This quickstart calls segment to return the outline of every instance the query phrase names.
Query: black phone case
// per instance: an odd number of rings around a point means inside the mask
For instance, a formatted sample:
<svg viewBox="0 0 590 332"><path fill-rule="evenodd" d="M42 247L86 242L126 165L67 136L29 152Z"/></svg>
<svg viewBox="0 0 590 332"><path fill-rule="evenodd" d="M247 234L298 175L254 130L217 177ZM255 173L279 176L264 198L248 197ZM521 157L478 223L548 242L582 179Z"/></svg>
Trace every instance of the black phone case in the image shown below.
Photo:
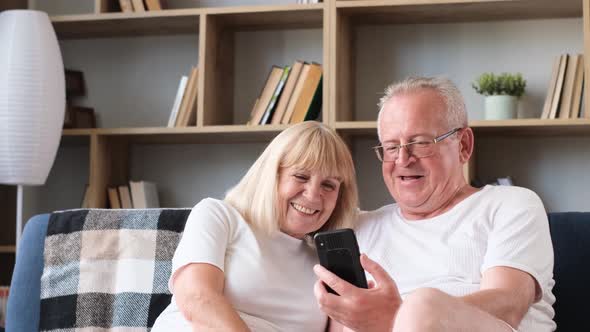
<svg viewBox="0 0 590 332"><path fill-rule="evenodd" d="M342 279L360 288L367 288L367 283L364 271L360 263L360 254L356 238L353 229L342 229L317 233L314 237L314 240L320 263L324 267L337 275ZM337 294L331 287L326 286L329 292Z"/></svg>

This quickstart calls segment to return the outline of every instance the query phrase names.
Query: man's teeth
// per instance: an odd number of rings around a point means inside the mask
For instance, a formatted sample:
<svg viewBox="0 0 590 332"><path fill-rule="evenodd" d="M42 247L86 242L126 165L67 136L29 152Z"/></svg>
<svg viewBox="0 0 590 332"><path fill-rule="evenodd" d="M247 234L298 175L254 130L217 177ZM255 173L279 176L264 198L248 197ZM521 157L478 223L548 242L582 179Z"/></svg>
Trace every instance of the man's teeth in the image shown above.
<svg viewBox="0 0 590 332"><path fill-rule="evenodd" d="M420 178L420 176L401 176L402 181L403 180L407 180L416 179Z"/></svg>
<svg viewBox="0 0 590 332"><path fill-rule="evenodd" d="M292 203L292 206L297 210L303 213L311 215L315 213L318 210L309 209L303 206L299 205L295 203Z"/></svg>

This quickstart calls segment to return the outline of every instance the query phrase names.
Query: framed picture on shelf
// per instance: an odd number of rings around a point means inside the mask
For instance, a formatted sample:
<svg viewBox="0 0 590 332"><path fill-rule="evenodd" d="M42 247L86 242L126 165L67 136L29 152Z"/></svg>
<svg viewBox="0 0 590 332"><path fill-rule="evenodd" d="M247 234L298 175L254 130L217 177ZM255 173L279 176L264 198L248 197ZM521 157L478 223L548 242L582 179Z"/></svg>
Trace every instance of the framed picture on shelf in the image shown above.
<svg viewBox="0 0 590 332"><path fill-rule="evenodd" d="M66 93L66 98L69 99L72 97L77 97L86 95L86 89L83 74L81 71L66 69L65 71Z"/></svg>
<svg viewBox="0 0 590 332"><path fill-rule="evenodd" d="M93 108L78 106L67 105L64 118L64 123L63 128L71 129L74 128L96 128L96 120L95 113Z"/></svg>

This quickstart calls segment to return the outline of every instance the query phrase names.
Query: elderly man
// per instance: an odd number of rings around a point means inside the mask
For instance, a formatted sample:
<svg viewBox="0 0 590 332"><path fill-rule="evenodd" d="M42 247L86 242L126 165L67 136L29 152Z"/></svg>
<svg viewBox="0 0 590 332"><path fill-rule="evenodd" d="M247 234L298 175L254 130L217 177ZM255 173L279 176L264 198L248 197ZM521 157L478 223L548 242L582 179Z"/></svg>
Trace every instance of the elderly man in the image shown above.
<svg viewBox="0 0 590 332"><path fill-rule="evenodd" d="M376 261L361 255L361 264L373 278L368 289L356 288L318 265L313 268L320 279L313 288L319 305L332 319L331 330L378 331L500 331L542 332L555 330L552 287L553 253L546 214L540 198L530 190L517 187L486 186L480 189L470 186L463 177L462 168L472 155L474 136L468 125L464 101L455 85L448 80L440 78L410 78L388 88L380 103L378 130L381 145L375 148L382 165L383 180L396 203L361 215L357 232L360 249ZM324 284L336 290L341 296L326 292Z"/></svg>

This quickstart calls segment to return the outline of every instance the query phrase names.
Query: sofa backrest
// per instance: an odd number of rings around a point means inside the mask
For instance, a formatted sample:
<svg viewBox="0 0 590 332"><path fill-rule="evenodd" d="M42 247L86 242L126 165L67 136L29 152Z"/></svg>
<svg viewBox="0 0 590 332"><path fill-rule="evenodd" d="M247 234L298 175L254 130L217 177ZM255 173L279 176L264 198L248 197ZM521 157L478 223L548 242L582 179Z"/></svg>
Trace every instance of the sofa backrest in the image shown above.
<svg viewBox="0 0 590 332"><path fill-rule="evenodd" d="M556 312L555 320L560 332L587 330L587 317L585 304L590 295L590 268L586 265L590 260L590 213L570 213L550 213L549 218L551 234L555 256L554 279L557 281L553 291L557 299L554 308ZM19 247L11 287L6 317L7 331L21 332L38 330L40 313L39 303L42 274L44 267L44 247L50 219L59 223L68 223L83 222L87 217L75 211L90 211L88 210L75 210L71 213L50 218L49 214L33 216L27 223ZM117 216L111 224L120 224L119 229L138 229L146 210L108 210L108 221ZM157 209L152 211L159 211L157 228L162 227L173 228L175 223L178 231L179 224L173 219L180 219L183 226L190 209ZM154 282L159 284L158 290L168 281L156 278ZM159 311L170 300L162 302ZM151 315L157 315L156 310ZM164 223L171 223L167 227ZM148 319L147 325L152 321ZM66 246L65 251L69 250Z"/></svg>
<svg viewBox="0 0 590 332"><path fill-rule="evenodd" d="M549 220L555 260L554 267L554 278L556 282L553 290L556 300L554 307L556 314L554 319L557 324L558 331L585 331L589 330L588 310L586 306L590 297L590 212L567 212L565 213L549 213Z"/></svg>

